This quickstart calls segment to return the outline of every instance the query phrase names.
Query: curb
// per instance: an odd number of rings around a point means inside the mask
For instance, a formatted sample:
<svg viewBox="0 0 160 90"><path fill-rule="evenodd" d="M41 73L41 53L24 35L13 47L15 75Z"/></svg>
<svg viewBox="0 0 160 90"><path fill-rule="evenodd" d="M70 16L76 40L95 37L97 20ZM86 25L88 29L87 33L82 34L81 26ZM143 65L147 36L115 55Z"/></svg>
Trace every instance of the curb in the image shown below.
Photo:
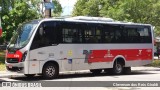
<svg viewBox="0 0 160 90"><path fill-rule="evenodd" d="M23 75L1 75L0 78L10 78L14 77L25 76Z"/></svg>
<svg viewBox="0 0 160 90"><path fill-rule="evenodd" d="M15 77L24 76L24 74L11 72L4 71L0 71L0 78L10 78ZM149 67L144 66L140 67L131 67L131 68L133 72L136 71L160 71L160 67ZM89 72L89 70L82 70L80 71L75 71L63 72L60 74L65 74L63 73L67 74L71 74L82 73Z"/></svg>
<svg viewBox="0 0 160 90"><path fill-rule="evenodd" d="M0 78L12 78L14 76L12 75L4 75L0 76Z"/></svg>

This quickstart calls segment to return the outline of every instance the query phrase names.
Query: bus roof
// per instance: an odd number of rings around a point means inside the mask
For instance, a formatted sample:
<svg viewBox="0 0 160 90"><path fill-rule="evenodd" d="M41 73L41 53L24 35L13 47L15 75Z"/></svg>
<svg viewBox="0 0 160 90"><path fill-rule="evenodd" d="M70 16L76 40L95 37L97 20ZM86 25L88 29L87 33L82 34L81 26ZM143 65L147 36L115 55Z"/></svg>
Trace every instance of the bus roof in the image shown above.
<svg viewBox="0 0 160 90"><path fill-rule="evenodd" d="M77 22L92 23L99 23L108 24L112 24L127 25L142 25L153 26L151 24L147 24L137 23L130 22L120 21L116 21L111 18L97 17L92 17L82 16L78 16L76 17L66 17L68 18L62 17L51 18L39 19L31 21L33 22L48 21L64 21L73 22Z"/></svg>

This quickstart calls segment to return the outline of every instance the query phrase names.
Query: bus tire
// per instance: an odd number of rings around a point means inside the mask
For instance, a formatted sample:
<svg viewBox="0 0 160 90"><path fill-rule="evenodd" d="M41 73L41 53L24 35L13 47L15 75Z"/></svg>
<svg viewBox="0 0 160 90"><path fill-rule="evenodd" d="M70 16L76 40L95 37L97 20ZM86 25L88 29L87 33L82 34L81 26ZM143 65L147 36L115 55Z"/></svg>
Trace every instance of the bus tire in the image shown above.
<svg viewBox="0 0 160 90"><path fill-rule="evenodd" d="M131 67L124 67L124 69L123 73L126 74L131 74Z"/></svg>
<svg viewBox="0 0 160 90"><path fill-rule="evenodd" d="M94 74L100 74L102 71L102 69L91 69L90 72L92 72Z"/></svg>
<svg viewBox="0 0 160 90"><path fill-rule="evenodd" d="M58 66L52 63L48 63L44 65L43 69L42 74L45 79L52 79L57 77L59 73L59 71Z"/></svg>
<svg viewBox="0 0 160 90"><path fill-rule="evenodd" d="M112 74L117 75L119 75L123 73L123 68L124 70L123 65L121 62L115 62L113 67L112 70Z"/></svg>
<svg viewBox="0 0 160 90"><path fill-rule="evenodd" d="M26 77L31 78L35 76L35 74L24 74Z"/></svg>

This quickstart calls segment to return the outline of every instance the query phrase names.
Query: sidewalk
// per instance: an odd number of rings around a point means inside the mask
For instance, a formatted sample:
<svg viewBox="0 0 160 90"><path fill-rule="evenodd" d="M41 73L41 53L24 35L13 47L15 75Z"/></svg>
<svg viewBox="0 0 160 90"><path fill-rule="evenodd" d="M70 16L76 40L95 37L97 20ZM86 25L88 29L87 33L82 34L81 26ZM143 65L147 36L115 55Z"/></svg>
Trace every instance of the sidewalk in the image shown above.
<svg viewBox="0 0 160 90"><path fill-rule="evenodd" d="M140 67L131 67L132 71L160 71L160 68L156 67L152 67L142 66ZM10 78L14 76L14 77L19 76L17 77L21 76L25 76L24 75L19 73L15 73L4 71L0 71L0 78ZM85 73L89 71L87 70L84 70L80 71L76 71L76 73ZM73 70L73 72L74 72L74 71Z"/></svg>
<svg viewBox="0 0 160 90"><path fill-rule="evenodd" d="M0 71L0 78L6 78L11 76L10 73L9 73L5 71Z"/></svg>
<svg viewBox="0 0 160 90"><path fill-rule="evenodd" d="M14 77L17 76L21 75L22 77L23 74L14 73L5 71L0 71L0 78L10 78L14 76Z"/></svg>
<svg viewBox="0 0 160 90"><path fill-rule="evenodd" d="M154 56L154 59L157 60L158 60L158 57Z"/></svg>
<svg viewBox="0 0 160 90"><path fill-rule="evenodd" d="M131 70L134 71L160 71L160 68L158 67L151 67L145 66L141 66L139 67L131 67Z"/></svg>

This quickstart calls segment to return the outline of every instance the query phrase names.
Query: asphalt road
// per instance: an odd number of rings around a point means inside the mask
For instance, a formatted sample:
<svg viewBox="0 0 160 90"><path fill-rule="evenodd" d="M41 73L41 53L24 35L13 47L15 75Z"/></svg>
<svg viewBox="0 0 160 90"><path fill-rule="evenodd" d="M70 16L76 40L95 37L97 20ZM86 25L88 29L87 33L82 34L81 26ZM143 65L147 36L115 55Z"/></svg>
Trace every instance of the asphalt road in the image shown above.
<svg viewBox="0 0 160 90"><path fill-rule="evenodd" d="M99 81L107 81L102 83L105 83L111 81L115 82L120 81L132 81L130 82L139 81L144 81L148 82L152 81L156 82L157 80L159 84L160 82L160 68L146 67L133 67L132 69L132 73L128 75L112 75L105 73L103 73L96 75L91 74L89 71L72 72L62 73L60 75L57 79L47 80L43 79L41 76L37 76L33 78L28 78L23 75L14 75L7 77L3 78L2 76L0 79L0 81L23 81L28 82L37 81L42 82L40 81L53 81L55 84L55 81L64 82L62 81L67 81L67 82L69 86L65 87L49 87L49 89L62 90L73 90L77 89L82 90L101 90L152 90L152 89L156 90L160 90L160 84L159 87L154 87L157 85L155 84L154 84L155 86L147 87L146 86L142 87L113 87L115 86L109 87L104 87L106 86L98 87L94 87L95 86L93 83L93 87L78 87L74 87L75 81L93 81L98 84L99 84ZM17 90L22 89L22 88L10 88L2 87L4 88L0 88L0 90L13 90L13 89ZM31 90L34 89L34 90L36 89L41 90L45 88L23 88L24 89L26 90L31 89ZM84 82L79 82L82 83L86 83ZM51 83L53 82L49 82ZM143 84L142 82L141 84Z"/></svg>

